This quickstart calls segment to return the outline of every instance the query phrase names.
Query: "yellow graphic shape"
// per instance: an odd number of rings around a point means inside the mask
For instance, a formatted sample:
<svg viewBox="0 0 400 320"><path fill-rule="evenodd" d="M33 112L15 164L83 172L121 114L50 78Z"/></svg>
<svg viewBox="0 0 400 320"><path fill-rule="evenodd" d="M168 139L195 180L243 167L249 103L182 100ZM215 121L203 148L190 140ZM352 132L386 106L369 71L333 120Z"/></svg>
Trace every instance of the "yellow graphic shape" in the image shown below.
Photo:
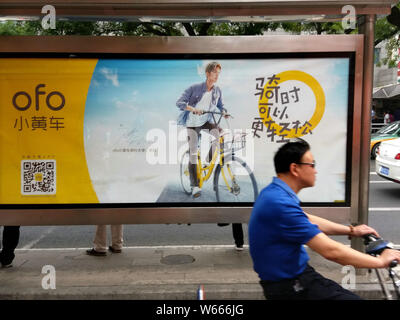
<svg viewBox="0 0 400 320"><path fill-rule="evenodd" d="M98 199L92 186L85 157L83 133L85 107L89 86L98 59L12 58L0 59L0 204L53 204L98 203ZM28 191L22 194L24 184L21 175L22 170L21 166L22 160L35 161L46 160L56 160L56 194L40 194L30 195ZM47 182L44 175L39 172L32 172L31 177L32 183Z"/></svg>
<svg viewBox="0 0 400 320"><path fill-rule="evenodd" d="M320 84L315 78L308 74L304 72L295 70L291 70L280 73L274 76L280 80L276 80L278 84L274 83L278 86L282 83L286 81L295 80L302 82L308 86L312 91L315 97L316 101L315 111L312 116L308 121L311 124L307 128L311 131L316 128L322 117L324 113L325 109L325 95L323 90ZM275 123L271 117L270 113L266 112L267 108L268 99L264 93L263 96L260 98L258 107L260 116L263 120L264 124L268 122L274 122L269 126L275 129L277 133L279 133L284 130L279 124ZM299 129L293 128L289 131L285 130L286 138L291 138L300 137L304 135ZM271 87L271 84L267 83L264 87L264 91L267 90L267 87Z"/></svg>

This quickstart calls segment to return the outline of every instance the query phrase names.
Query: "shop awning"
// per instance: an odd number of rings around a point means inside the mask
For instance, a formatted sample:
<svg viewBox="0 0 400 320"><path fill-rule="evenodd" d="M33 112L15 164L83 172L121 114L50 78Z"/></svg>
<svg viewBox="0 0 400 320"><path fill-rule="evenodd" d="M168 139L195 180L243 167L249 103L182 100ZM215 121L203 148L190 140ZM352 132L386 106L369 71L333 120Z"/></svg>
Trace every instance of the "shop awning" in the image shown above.
<svg viewBox="0 0 400 320"><path fill-rule="evenodd" d="M379 88L375 88L373 91L373 98L376 99L387 99L392 98L396 96L400 95L400 84L396 84L392 85Z"/></svg>

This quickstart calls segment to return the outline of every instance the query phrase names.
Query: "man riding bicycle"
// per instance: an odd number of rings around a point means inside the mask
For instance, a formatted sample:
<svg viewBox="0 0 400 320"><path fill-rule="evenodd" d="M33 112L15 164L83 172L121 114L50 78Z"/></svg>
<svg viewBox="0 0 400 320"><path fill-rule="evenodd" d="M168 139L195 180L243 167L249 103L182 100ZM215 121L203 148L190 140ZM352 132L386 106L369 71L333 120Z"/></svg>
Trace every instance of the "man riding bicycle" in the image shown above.
<svg viewBox="0 0 400 320"><path fill-rule="evenodd" d="M325 258L343 265L351 265L358 268L387 268L393 260L400 260L400 251L386 249L378 258L357 251L331 239L326 235L346 235L358 237L369 234L379 236L375 230L365 225L354 226L346 226L303 212L297 194L301 189L314 186L316 175L315 162L308 143L300 139L299 141L287 143L279 148L274 157L274 163L277 176L273 178L272 183L262 190L255 203L249 222L249 235L250 253L253 260L254 268L260 278L260 283L267 299L296 300L312 300L316 299L345 300L361 299L356 295L343 288L337 283L325 278L314 270L308 263L309 257L303 245L307 246Z"/></svg>
<svg viewBox="0 0 400 320"><path fill-rule="evenodd" d="M217 146L219 139L219 129L210 113L204 113L204 111L220 112L224 112L222 97L222 93L219 87L215 85L217 81L222 68L218 62L211 62L206 67L205 71L206 77L206 81L201 83L195 84L186 89L176 103L176 104L182 111L178 119L178 125L182 125L186 127L187 131L189 147L189 168L190 182L192 189L192 196L196 198L201 195L201 189L197 177L197 160L198 140L199 134L201 130L207 130L214 137L207 159L210 162Z"/></svg>

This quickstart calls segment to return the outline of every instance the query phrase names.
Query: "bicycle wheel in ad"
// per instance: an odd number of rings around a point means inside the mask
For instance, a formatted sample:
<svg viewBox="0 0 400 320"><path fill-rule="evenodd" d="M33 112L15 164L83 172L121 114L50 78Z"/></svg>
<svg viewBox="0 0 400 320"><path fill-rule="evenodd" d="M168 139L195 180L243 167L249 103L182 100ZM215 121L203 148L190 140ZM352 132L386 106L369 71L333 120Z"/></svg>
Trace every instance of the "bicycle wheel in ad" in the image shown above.
<svg viewBox="0 0 400 320"><path fill-rule="evenodd" d="M247 164L239 158L230 156L224 159L224 166L218 165L215 172L214 179L214 189L216 193L217 202L254 202L258 195L258 188L256 180L253 173Z"/></svg>
<svg viewBox="0 0 400 320"><path fill-rule="evenodd" d="M180 176L181 184L183 189L186 194L191 194L190 176L189 171L189 150L182 155L180 163Z"/></svg>

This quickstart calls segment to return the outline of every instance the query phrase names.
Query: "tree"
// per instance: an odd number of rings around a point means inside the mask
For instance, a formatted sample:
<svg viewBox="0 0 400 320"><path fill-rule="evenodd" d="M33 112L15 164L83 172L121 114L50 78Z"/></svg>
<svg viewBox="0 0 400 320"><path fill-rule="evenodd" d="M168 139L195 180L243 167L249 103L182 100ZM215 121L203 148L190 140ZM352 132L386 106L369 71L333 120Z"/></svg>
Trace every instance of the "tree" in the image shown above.
<svg viewBox="0 0 400 320"><path fill-rule="evenodd" d="M226 22L222 23L200 22L137 22L93 21L57 21L56 29L43 29L40 21L33 21L11 22L9 21L5 23L0 23L0 35L93 35L97 36L104 35L112 35L119 36L123 35L144 36L182 36L187 35L191 36L220 35L260 35L280 28L287 32L295 34L305 33L314 34L333 34L354 33L358 30L344 30L342 26L341 22L279 22L264 23L244 22ZM388 17L384 17L377 20L375 30L375 45L384 40L388 40L398 33L400 29L400 4L392 8L392 12Z"/></svg>
<svg viewBox="0 0 400 320"><path fill-rule="evenodd" d="M306 33L315 34L339 34L348 33L343 28L341 23L337 22L308 22L310 23L304 22L282 22L281 25L282 29L288 32L296 34Z"/></svg>
<svg viewBox="0 0 400 320"><path fill-rule="evenodd" d="M375 45L377 45L382 41L387 40L385 47L387 52L386 57L382 58L378 63L386 65L390 68L396 67L399 60L399 55L400 41L399 37L400 27L400 3L396 4L398 5L392 7L391 14L384 19L379 19L376 24L375 41Z"/></svg>
<svg viewBox="0 0 400 320"><path fill-rule="evenodd" d="M0 35L91 35L98 36L102 35L127 36L182 36L187 35L191 36L234 35L260 35L270 30L275 30L279 27L279 23L231 23L187 22L183 23L177 22L125 22L103 21L92 22L72 21L57 21L56 29L43 29L40 21L26 21L22 22L8 22L4 25L0 24Z"/></svg>
<svg viewBox="0 0 400 320"><path fill-rule="evenodd" d="M3 35L7 35L11 36L18 35L33 35L34 33L29 30L28 29L27 24L20 22L7 21L5 22L0 23L0 36Z"/></svg>

